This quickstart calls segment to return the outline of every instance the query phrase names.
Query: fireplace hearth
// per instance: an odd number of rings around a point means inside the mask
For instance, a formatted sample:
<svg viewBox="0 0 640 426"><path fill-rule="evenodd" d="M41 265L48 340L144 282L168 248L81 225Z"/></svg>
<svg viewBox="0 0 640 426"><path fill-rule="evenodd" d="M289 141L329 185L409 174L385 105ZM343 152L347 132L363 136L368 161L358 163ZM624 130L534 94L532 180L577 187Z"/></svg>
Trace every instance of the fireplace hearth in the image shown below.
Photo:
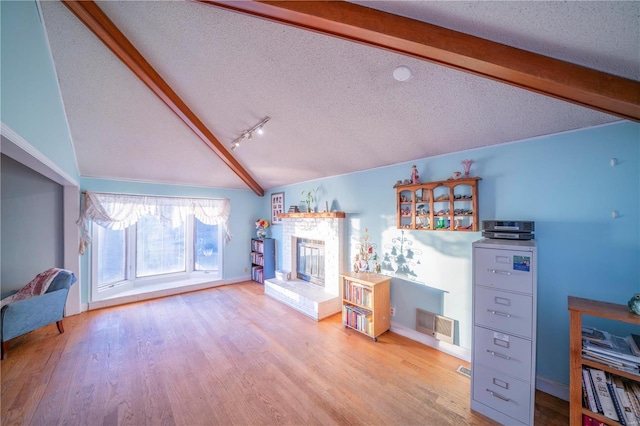
<svg viewBox="0 0 640 426"><path fill-rule="evenodd" d="M265 294L270 296L317 320L330 316L341 311L340 274L344 269L344 213L298 214L283 215L283 250L282 269L292 272L290 280L284 281L273 279L265 280Z"/></svg>

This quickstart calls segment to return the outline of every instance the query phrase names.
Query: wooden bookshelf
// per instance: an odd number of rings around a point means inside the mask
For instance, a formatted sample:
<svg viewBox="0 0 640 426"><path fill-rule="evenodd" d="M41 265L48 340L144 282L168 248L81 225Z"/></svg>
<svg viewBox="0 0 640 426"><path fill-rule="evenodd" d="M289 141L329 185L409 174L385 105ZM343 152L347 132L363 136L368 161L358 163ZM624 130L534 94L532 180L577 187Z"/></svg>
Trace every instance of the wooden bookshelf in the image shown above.
<svg viewBox="0 0 640 426"><path fill-rule="evenodd" d="M376 342L379 335L390 329L390 277L373 273L357 272L349 272L341 275L343 324L346 327L351 328L370 337Z"/></svg>
<svg viewBox="0 0 640 426"><path fill-rule="evenodd" d="M568 296L568 308L570 316L570 426L582 426L582 416L585 415L609 425L617 425L622 424L597 413L595 413L582 405L582 366L587 366L636 381L640 381L640 376L625 372L594 361L582 359L582 316L585 315L604 318L617 321L640 325L640 317L629 311L628 307L624 305Z"/></svg>

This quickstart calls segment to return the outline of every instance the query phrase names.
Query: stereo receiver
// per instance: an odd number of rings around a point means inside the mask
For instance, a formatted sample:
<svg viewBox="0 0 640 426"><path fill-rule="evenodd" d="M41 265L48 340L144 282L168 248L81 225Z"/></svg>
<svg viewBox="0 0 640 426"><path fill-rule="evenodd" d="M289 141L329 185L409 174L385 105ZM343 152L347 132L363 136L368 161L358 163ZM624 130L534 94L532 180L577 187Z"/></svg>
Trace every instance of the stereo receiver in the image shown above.
<svg viewBox="0 0 640 426"><path fill-rule="evenodd" d="M482 223L482 237L496 239L507 239L530 240L534 238L535 224L533 221L494 220L483 220Z"/></svg>

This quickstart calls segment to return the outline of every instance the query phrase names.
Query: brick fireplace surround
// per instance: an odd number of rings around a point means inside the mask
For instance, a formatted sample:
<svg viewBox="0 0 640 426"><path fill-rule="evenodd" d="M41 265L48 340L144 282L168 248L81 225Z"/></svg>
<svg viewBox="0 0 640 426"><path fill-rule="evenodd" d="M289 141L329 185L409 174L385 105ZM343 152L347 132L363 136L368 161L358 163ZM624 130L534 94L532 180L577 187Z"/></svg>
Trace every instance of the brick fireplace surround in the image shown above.
<svg viewBox="0 0 640 426"><path fill-rule="evenodd" d="M330 212L328 213L288 213L283 216L283 249L282 270L291 272L289 281L281 281L276 278L265 280L265 294L278 300L318 321L341 311L340 273L344 270L345 245L344 236L344 222L345 214L340 212ZM298 238L303 238L323 241L325 253L325 283L324 287L295 278L296 264L296 250Z"/></svg>

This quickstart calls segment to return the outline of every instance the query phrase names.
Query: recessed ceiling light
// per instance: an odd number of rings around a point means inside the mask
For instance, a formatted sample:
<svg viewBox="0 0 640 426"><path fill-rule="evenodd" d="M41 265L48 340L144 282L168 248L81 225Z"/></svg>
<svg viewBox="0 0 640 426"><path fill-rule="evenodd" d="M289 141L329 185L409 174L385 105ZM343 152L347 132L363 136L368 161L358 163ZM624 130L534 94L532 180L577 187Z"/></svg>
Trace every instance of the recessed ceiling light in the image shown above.
<svg viewBox="0 0 640 426"><path fill-rule="evenodd" d="M404 66L399 66L394 69L393 74L394 79L398 81L403 82L408 80L412 77L412 73L409 67L402 65Z"/></svg>

